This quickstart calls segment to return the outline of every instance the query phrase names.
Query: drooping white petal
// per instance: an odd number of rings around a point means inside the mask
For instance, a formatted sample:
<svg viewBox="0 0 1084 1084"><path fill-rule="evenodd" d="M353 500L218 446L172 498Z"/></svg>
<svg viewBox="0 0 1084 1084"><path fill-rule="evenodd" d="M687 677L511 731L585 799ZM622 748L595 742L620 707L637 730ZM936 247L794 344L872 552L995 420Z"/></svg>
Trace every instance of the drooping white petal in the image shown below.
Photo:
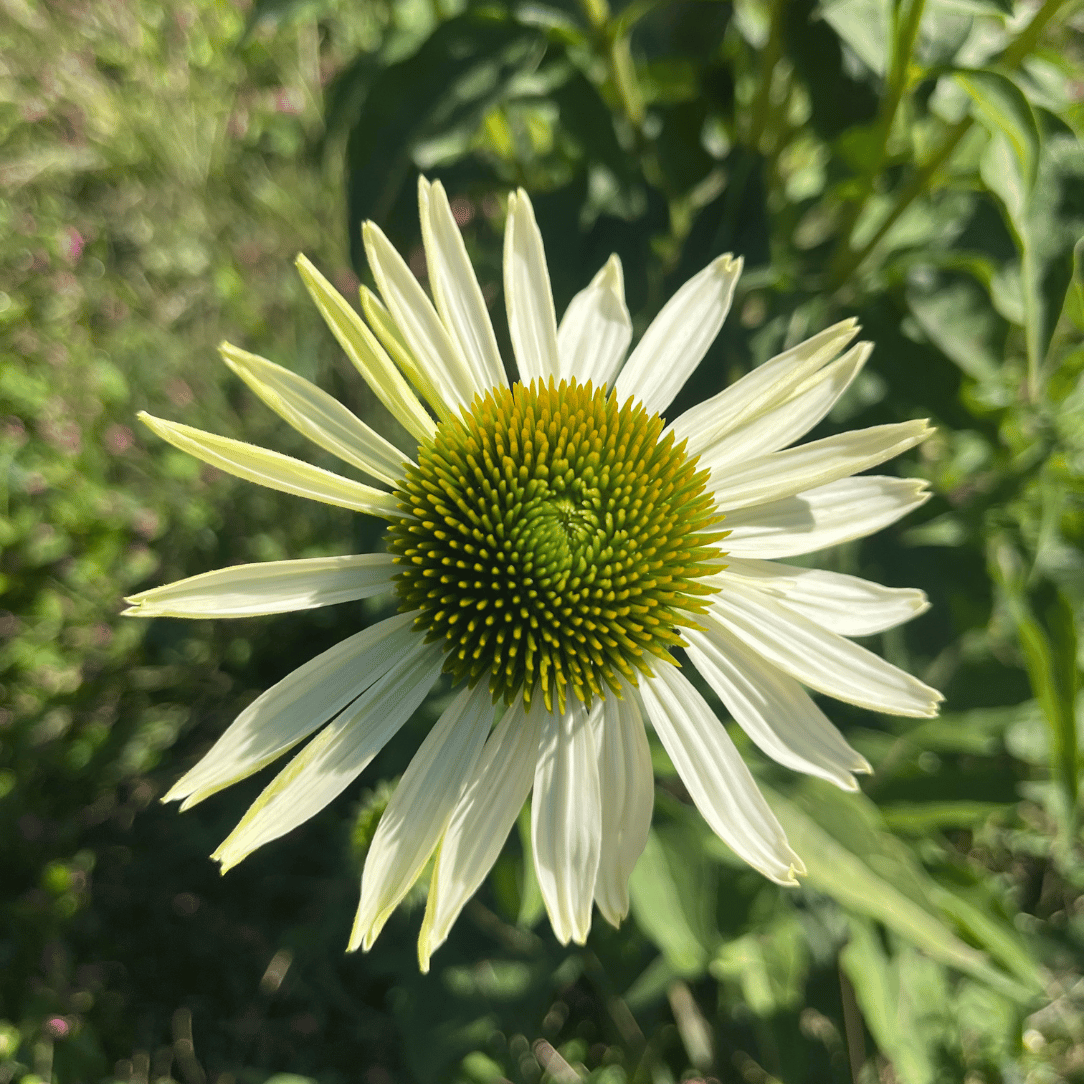
<svg viewBox="0 0 1084 1084"><path fill-rule="evenodd" d="M436 847L467 781L473 774L493 721L494 710L486 682L481 682L472 690L465 687L441 716L415 754L389 802L368 851L362 878L360 903L347 950L369 949L392 913L415 882Z"/></svg>
<svg viewBox="0 0 1084 1084"><path fill-rule="evenodd" d="M284 835L316 814L340 794L362 771L419 706L439 676L444 656L439 644L426 644L419 633L412 647L395 661L391 668L325 727L268 785L212 856L227 871L261 846Z"/></svg>
<svg viewBox="0 0 1084 1084"><path fill-rule="evenodd" d="M786 447L802 437L824 417L853 381L872 351L871 344L861 342L841 358L824 367L796 388L793 395L768 412L729 432L719 440L703 449L704 458L716 471L769 454Z"/></svg>
<svg viewBox="0 0 1084 1084"><path fill-rule="evenodd" d="M822 694L877 711L914 717L935 717L941 694L868 650L824 628L765 593L732 584L713 598L710 612L701 619L708 627L717 622L766 660Z"/></svg>
<svg viewBox="0 0 1084 1084"><path fill-rule="evenodd" d="M587 710L576 700L562 713L547 712L544 716L532 801L532 835L535 871L556 938L564 945L570 940L583 945L588 935L601 847L602 816L599 783L599 763ZM601 703L596 703L594 710L601 711Z"/></svg>
<svg viewBox="0 0 1084 1084"><path fill-rule="evenodd" d="M764 753L789 768L825 779L846 790L858 789L852 773L871 771L868 762L850 746L796 680L765 662L738 639L715 623L707 633L686 629L689 659L717 694L733 717Z"/></svg>
<svg viewBox="0 0 1084 1084"><path fill-rule="evenodd" d="M708 488L721 510L728 512L751 505L771 502L827 484L869 468L896 456L927 438L933 432L926 421L917 420L849 431L716 470L708 452L701 457L700 466L714 469Z"/></svg>
<svg viewBox="0 0 1084 1084"><path fill-rule="evenodd" d="M430 956L443 942L467 900L472 896L495 862L532 786L544 708L539 697L526 714L520 701L509 708L488 739L478 763L453 812L439 848L418 946L421 970L428 973Z"/></svg>
<svg viewBox="0 0 1084 1084"><path fill-rule="evenodd" d="M730 531L725 542L726 551L732 556L771 559L802 555L869 535L893 523L926 502L931 495L924 480L873 475L845 478L783 499L728 512L723 525Z"/></svg>
<svg viewBox="0 0 1084 1084"><path fill-rule="evenodd" d="M921 589L891 588L856 577L818 569L805 568L769 561L730 558L727 570L710 581L724 589L727 578L736 577L749 581L751 586L777 597L791 607L830 631L849 637L869 635L887 630L912 619L929 609L929 602Z"/></svg>
<svg viewBox="0 0 1084 1084"><path fill-rule="evenodd" d="M532 205L525 191L521 189L509 195L504 250L504 271L505 293L509 329L521 381L526 384L537 379L543 382L561 379L555 312L542 238L535 219Z"/></svg>
<svg viewBox="0 0 1084 1084"><path fill-rule="evenodd" d="M123 614L142 617L227 618L274 614L314 608L370 597L390 588L396 570L389 554L377 553L323 558L267 562L234 566L194 576L134 595L125 600L131 605Z"/></svg>
<svg viewBox="0 0 1084 1084"><path fill-rule="evenodd" d="M592 381L595 387L605 384L612 388L632 337L632 322L625 302L622 267L619 257L614 253L585 289L575 295L565 312L557 331L557 343L561 379L574 378L581 383Z"/></svg>
<svg viewBox="0 0 1084 1084"><path fill-rule="evenodd" d="M618 376L615 387L619 401L624 402L630 395L641 402L649 413L665 411L704 356L717 335L730 308L735 287L744 263L728 254L719 257L683 285L670 299L649 326Z"/></svg>
<svg viewBox="0 0 1084 1084"><path fill-rule="evenodd" d="M751 422L784 403L798 386L838 356L860 330L856 320L848 319L830 327L769 360L714 396L692 407L673 422L678 439L686 439L688 455L698 455L734 430Z"/></svg>
<svg viewBox="0 0 1084 1084"><path fill-rule="evenodd" d="M391 494L343 477L293 458L267 449L162 419L140 412L138 416L152 431L172 445L227 473L275 490L368 514L390 518L398 515L397 502Z"/></svg>
<svg viewBox="0 0 1084 1084"><path fill-rule="evenodd" d="M476 394L486 390L449 335L435 308L409 267L379 227L367 221L361 230L369 263L383 299L418 363L435 389L458 407L468 406Z"/></svg>
<svg viewBox="0 0 1084 1084"><path fill-rule="evenodd" d="M634 692L627 690L623 701L609 694L603 704L596 733L602 813L602 844L594 899L606 920L616 927L629 911L628 880L645 846L651 824L654 796L654 778L650 750Z"/></svg>
<svg viewBox="0 0 1084 1084"><path fill-rule="evenodd" d="M261 357L223 342L219 349L227 365L269 406L301 433L326 450L388 485L395 486L402 481L409 458L381 436L333 397L302 377Z"/></svg>
<svg viewBox="0 0 1084 1084"><path fill-rule="evenodd" d="M677 666L660 665L653 677L641 680L639 691L648 717L694 802L711 828L737 855L771 880L786 885L797 883L795 874L806 872L801 860L790 847L783 832L721 722Z"/></svg>
<svg viewBox="0 0 1084 1084"><path fill-rule="evenodd" d="M298 255L296 264L305 286L328 326L344 351L375 394L406 430L420 442L430 441L435 430L435 424L373 334L355 310L305 256Z"/></svg>
<svg viewBox="0 0 1084 1084"><path fill-rule="evenodd" d="M439 181L430 185L419 176L419 198L422 228L430 281L437 307L445 325L457 341L462 355L473 369L477 383L484 387L508 386L507 380L485 301L443 186Z"/></svg>
<svg viewBox="0 0 1084 1084"><path fill-rule="evenodd" d="M162 801L183 800L182 811L222 789L258 771L307 736L386 673L394 663L416 642L419 635L412 627L417 611L389 618L346 639L302 665L256 699L232 723L202 759L171 788Z"/></svg>

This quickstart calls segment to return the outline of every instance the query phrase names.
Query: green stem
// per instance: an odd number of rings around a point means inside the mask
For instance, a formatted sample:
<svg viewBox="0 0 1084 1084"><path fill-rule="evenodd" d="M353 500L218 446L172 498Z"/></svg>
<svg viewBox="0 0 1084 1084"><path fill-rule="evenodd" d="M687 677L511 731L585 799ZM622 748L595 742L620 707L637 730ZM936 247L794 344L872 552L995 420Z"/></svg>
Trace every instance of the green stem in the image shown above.
<svg viewBox="0 0 1084 1084"><path fill-rule="evenodd" d="M628 27L622 27L619 19L611 23L611 13L608 0L580 0L581 9L595 33L604 53L609 73L626 119L632 127L639 143L642 139L645 111L643 99L636 76L634 63L631 54Z"/></svg>
<svg viewBox="0 0 1084 1084"><path fill-rule="evenodd" d="M851 251L838 265L831 281L834 288L842 285L865 260L917 197L925 192L931 180L956 149L972 125L972 119L969 115L953 126L944 142L933 155L916 173L897 198L897 202L869 241L857 252Z"/></svg>
<svg viewBox="0 0 1084 1084"><path fill-rule="evenodd" d="M751 111L752 118L749 133L749 146L757 151L768 124L771 109L772 91L776 68L782 56L785 13L787 5L786 0L774 0L771 6L769 36L762 53L760 81Z"/></svg>
<svg viewBox="0 0 1084 1084"><path fill-rule="evenodd" d="M888 146L897 114L909 82L909 67L925 6L925 0L912 0L905 8L901 7L902 19L896 19L893 53L887 79L886 93L883 98L875 131L876 149L863 173L859 191L848 207L841 225L841 235L832 263L830 276L833 281L840 281L838 273L852 254L851 243L854 229L875 189L877 178L888 155Z"/></svg>
<svg viewBox="0 0 1084 1084"><path fill-rule="evenodd" d="M954 152L973 124L972 116L966 116L951 127L944 142L915 174L899 195L892 209L868 242L857 252L846 249L833 270L830 281L831 287L838 288L860 267L915 199L924 193L937 173ZM1035 46L1041 35L1061 9L1073 0L1045 0L1029 23L996 60L1003 67L1016 68Z"/></svg>

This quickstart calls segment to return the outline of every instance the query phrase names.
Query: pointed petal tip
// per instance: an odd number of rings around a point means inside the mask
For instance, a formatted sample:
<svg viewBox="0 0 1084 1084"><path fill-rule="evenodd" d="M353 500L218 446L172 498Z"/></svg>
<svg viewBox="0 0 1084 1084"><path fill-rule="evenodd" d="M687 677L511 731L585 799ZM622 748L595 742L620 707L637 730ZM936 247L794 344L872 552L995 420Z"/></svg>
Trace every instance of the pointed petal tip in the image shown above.
<svg viewBox="0 0 1084 1084"><path fill-rule="evenodd" d="M187 795L187 790L181 786L181 781L175 784L159 799L164 804L170 802L183 800Z"/></svg>
<svg viewBox="0 0 1084 1084"><path fill-rule="evenodd" d="M628 903L625 904L623 909L615 909L596 900L596 905L604 920L616 929L620 928L621 923L627 916L629 909Z"/></svg>
<svg viewBox="0 0 1084 1084"><path fill-rule="evenodd" d="M603 267L602 284L612 292L617 293L624 301L623 280L623 268L620 258L617 253L612 253Z"/></svg>

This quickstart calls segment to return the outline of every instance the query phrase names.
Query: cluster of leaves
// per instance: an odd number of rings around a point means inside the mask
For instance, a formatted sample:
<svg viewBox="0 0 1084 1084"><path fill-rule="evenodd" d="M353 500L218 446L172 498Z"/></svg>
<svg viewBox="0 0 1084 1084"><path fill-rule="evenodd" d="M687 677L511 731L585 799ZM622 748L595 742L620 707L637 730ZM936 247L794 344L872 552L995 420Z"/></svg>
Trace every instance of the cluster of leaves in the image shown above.
<svg viewBox="0 0 1084 1084"><path fill-rule="evenodd" d="M669 1081L696 1075L737 1082L1084 1080L1084 868L1079 847L1078 632L1084 605L1084 300L1075 245L1084 232L1080 27L1074 4L964 0L634 0L615 12L602 0L547 4L262 2L245 17L217 0L192 0L166 15L149 0L49 9L7 0L0 115L4 140L0 395L5 478L0 727L0 1080L263 1081L287 1071L318 1081ZM320 817L219 881L206 857L256 791L258 780L182 819L151 803L251 695L379 612L359 605L216 628L159 620L148 629L113 618L127 589L241 561L370 549L378 528L358 518L218 478L131 432L137 408L310 456L222 378L212 347L226 335L313 378L387 433L390 421L347 374L292 278L289 257L304 247L345 285L365 276L358 224L376 218L424 277L414 197L418 172L442 177L489 299L499 312L503 193L518 183L530 189L544 234L558 311L614 250L623 258L629 304L641 328L681 280L724 250L744 254L747 268L728 324L675 411L837 318L857 314L878 348L867 372L824 430L930 416L940 432L900 469L931 478L936 495L921 515L872 540L824 555L838 570L928 590L933 610L872 646L947 692L949 715L922 725L831 705L831 713L877 770L861 796L787 776L743 746L810 873L801 889L785 892L738 865L695 815L660 749L656 827L632 881L633 915L619 932L599 924L585 949L561 949L548 931L521 831L423 979L412 958L418 911L405 906L368 956L342 956L361 860L389 791L383 783ZM431 704L380 757L370 778L394 778L435 716Z"/></svg>

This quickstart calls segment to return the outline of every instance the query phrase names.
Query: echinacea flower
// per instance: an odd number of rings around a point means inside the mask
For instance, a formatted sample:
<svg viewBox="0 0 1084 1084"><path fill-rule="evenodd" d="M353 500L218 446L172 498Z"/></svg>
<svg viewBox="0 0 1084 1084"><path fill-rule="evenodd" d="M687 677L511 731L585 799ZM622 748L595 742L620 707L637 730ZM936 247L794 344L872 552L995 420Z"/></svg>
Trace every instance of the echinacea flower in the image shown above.
<svg viewBox="0 0 1084 1084"><path fill-rule="evenodd" d="M851 640L896 626L927 608L922 591L888 588L853 577L779 562L878 531L925 501L923 482L861 473L926 438L925 421L883 425L792 446L827 414L869 357L854 321L844 321L777 356L666 425L660 417L709 348L727 314L742 262L722 255L678 290L633 348L620 261L613 255L557 323L541 236L525 192L509 196L504 255L505 297L517 379L509 379L474 272L442 186L420 181L419 201L432 300L376 224L364 226L365 248L381 297L362 289L364 321L304 257L297 262L308 290L353 364L418 445L415 458L391 444L330 396L283 367L225 344L221 350L229 367L296 429L380 484L363 484L272 451L146 415L143 421L173 445L237 477L388 520L386 553L231 566L130 598L131 614L221 618L302 610L395 591L402 612L356 633L303 665L255 700L165 797L191 806L311 739L272 780L214 855L225 870L308 819L344 791L418 707L444 671L456 694L418 749L385 810L367 856L350 948L368 947L435 854L419 947L422 969L492 866L529 795L535 872L559 941L585 941L594 904L615 925L628 913L628 879L650 831L654 782L644 721L649 722L708 825L744 860L775 882L788 885L803 868L721 722L671 653L678 646L754 742L775 761L850 789L868 766L817 706L805 688L872 710L915 717L935 715L940 694Z"/></svg>

